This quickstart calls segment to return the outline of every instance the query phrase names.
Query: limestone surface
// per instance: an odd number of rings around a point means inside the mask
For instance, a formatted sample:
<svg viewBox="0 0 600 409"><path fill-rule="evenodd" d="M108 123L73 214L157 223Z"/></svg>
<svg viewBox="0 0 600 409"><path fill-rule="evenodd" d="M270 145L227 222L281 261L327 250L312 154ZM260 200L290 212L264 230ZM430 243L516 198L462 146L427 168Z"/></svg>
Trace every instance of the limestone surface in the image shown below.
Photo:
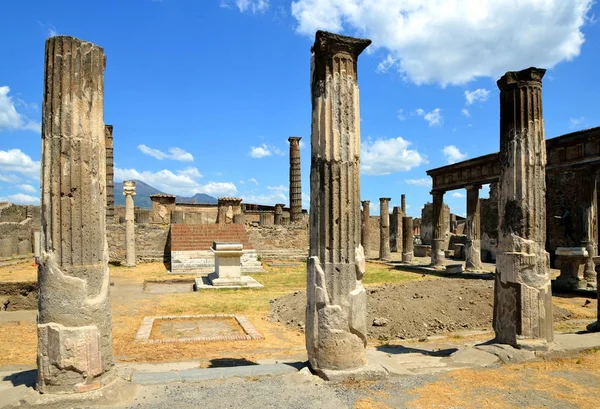
<svg viewBox="0 0 600 409"><path fill-rule="evenodd" d="M362 280L365 270L364 250L361 244L360 183L360 125L359 98L356 67L359 55L372 41L318 31L312 48L311 69L312 120L311 133L311 174L310 245L307 274L306 344L310 365L324 377L324 371L337 371L358 370L366 365L365 349L367 342L366 311L366 293Z"/></svg>
<svg viewBox="0 0 600 409"><path fill-rule="evenodd" d="M380 241L379 258L382 260L391 260L390 235L390 225L389 206L389 202L392 198L380 198Z"/></svg>

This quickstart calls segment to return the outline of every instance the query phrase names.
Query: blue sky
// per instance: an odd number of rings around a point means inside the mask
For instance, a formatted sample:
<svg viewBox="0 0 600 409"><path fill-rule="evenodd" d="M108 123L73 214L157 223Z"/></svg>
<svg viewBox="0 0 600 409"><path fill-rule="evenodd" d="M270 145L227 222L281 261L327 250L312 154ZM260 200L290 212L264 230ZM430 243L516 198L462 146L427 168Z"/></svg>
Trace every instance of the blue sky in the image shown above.
<svg viewBox="0 0 600 409"><path fill-rule="evenodd" d="M419 217L422 205L430 200L430 182L425 170L499 150L499 108L496 81L505 71L537 66L548 69L543 84L543 104L547 138L600 124L597 97L600 93L600 29L596 19L599 7L590 0L481 0L477 1L357 0L214 0L44 1L3 1L0 49L0 199L21 203L39 203L40 127L45 39L52 35L71 35L100 45L106 53L104 122L114 125L116 180L138 178L166 192L190 196L200 191L215 196L240 196L245 202L271 204L288 202L288 136L302 136L301 158L304 205L308 209L310 161L310 125L311 113L309 79L310 48L317 28L373 39L373 45L359 57L362 154L361 197L372 201L372 214L378 214L378 197L392 197L391 206L399 206L401 193L406 193L410 216ZM466 208L464 191L448 192L444 198L454 213L463 214Z"/></svg>

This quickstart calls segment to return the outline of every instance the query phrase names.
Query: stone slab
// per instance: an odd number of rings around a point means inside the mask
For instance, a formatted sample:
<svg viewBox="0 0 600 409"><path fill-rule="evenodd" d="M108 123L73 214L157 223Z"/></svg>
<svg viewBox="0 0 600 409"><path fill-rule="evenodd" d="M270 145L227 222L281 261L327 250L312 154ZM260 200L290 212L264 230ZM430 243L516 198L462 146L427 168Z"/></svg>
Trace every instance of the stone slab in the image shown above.
<svg viewBox="0 0 600 409"><path fill-rule="evenodd" d="M472 366L487 367L498 363L499 359L496 355L486 352L482 350L472 348L460 347L457 351L450 355L448 359L451 363L455 364Z"/></svg>
<svg viewBox="0 0 600 409"><path fill-rule="evenodd" d="M555 255L558 256L572 256L587 257L588 253L585 247L557 247L555 251Z"/></svg>
<svg viewBox="0 0 600 409"><path fill-rule="evenodd" d="M263 285L253 278L249 276L241 276L240 279L239 284L220 282L219 285L212 285L212 281L209 275L196 278L194 287L196 291L210 289L253 289L264 288L264 285Z"/></svg>
<svg viewBox="0 0 600 409"><path fill-rule="evenodd" d="M463 264L448 264L450 265L446 265L446 273L449 274L459 274L463 272Z"/></svg>
<svg viewBox="0 0 600 409"><path fill-rule="evenodd" d="M371 364L363 367L351 370L328 370L320 369L315 371L320 377L328 381L335 382L342 382L356 380L356 381L371 380L376 380L384 378L389 375L388 371L381 364Z"/></svg>

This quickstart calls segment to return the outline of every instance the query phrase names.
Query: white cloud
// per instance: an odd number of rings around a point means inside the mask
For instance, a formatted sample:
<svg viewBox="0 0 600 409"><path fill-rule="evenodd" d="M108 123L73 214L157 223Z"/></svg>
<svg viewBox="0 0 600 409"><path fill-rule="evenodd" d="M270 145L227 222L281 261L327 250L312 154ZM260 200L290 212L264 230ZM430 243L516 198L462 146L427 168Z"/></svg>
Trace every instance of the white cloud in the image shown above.
<svg viewBox="0 0 600 409"><path fill-rule="evenodd" d="M443 118L441 114L441 108L437 108L432 111L424 115L424 119L428 122L430 127L435 126L441 126L443 123Z"/></svg>
<svg viewBox="0 0 600 409"><path fill-rule="evenodd" d="M407 149L411 143L401 137L389 139L380 139L373 141L369 138L361 143L361 171L367 175L384 175L396 172L407 171L422 164L427 163L426 157L415 150Z"/></svg>
<svg viewBox="0 0 600 409"><path fill-rule="evenodd" d="M41 127L40 123L29 119L17 111L11 96L9 96L10 88L7 86L0 86L0 132L4 131L23 130L28 130L40 133L41 131Z"/></svg>
<svg viewBox="0 0 600 409"><path fill-rule="evenodd" d="M180 148L176 147L169 148L169 153L166 153L158 149L151 148L143 144L136 146L141 152L145 154L153 157L160 160L169 159L179 161L185 161L191 162L195 159L192 154Z"/></svg>
<svg viewBox="0 0 600 409"><path fill-rule="evenodd" d="M249 181L247 182L251 182L255 184L255 185L259 185L259 183L255 178L251 178L247 180Z"/></svg>
<svg viewBox="0 0 600 409"><path fill-rule="evenodd" d="M464 198L466 197L464 193L458 192L453 192L451 195L451 197L456 198Z"/></svg>
<svg viewBox="0 0 600 409"><path fill-rule="evenodd" d="M470 113L468 109L464 108L461 110L461 114L466 117L470 117ZM454 132L454 129L453 130Z"/></svg>
<svg viewBox="0 0 600 409"><path fill-rule="evenodd" d="M29 184L21 184L16 186L18 188L25 192L30 193L36 193L37 191L37 189L33 186Z"/></svg>
<svg viewBox="0 0 600 409"><path fill-rule="evenodd" d="M442 1L438 0L380 0L376 1L354 0L294 0L291 7L292 15L298 22L297 32L311 36L319 29L367 37L373 40L373 47L381 47L388 51L378 70L384 71L394 67L413 83L462 84L481 76L497 79L507 71L533 66L551 68L560 62L570 60L578 56L585 37L580 30L589 18L592 0L519 0Z"/></svg>
<svg viewBox="0 0 600 409"><path fill-rule="evenodd" d="M442 151L443 153L446 157L449 164L455 163L463 160L467 157L467 153L462 153L457 147L453 145L448 145L450 146L445 146Z"/></svg>
<svg viewBox="0 0 600 409"><path fill-rule="evenodd" d="M282 185L277 185L279 186L267 186L267 189L273 191L284 192L288 192L289 190L290 189L286 186Z"/></svg>
<svg viewBox="0 0 600 409"><path fill-rule="evenodd" d="M427 187L431 187L432 186L432 182L431 178L422 178L418 179L406 179L405 182L406 183L411 185Z"/></svg>
<svg viewBox="0 0 600 409"><path fill-rule="evenodd" d="M8 183L12 184L21 182L21 177L20 179L17 175L11 174L0 174L0 182Z"/></svg>
<svg viewBox="0 0 600 409"><path fill-rule="evenodd" d="M263 13L269 8L269 0L236 0L235 3L238 8L242 13L247 12L251 12L252 14Z"/></svg>
<svg viewBox="0 0 600 409"><path fill-rule="evenodd" d="M262 145L258 146L252 146L249 155L254 158L261 158L274 155L273 154L281 156L285 155L280 149L274 146L268 145L263 143ZM300 141L300 148L302 148L302 141Z"/></svg>
<svg viewBox="0 0 600 409"><path fill-rule="evenodd" d="M206 184L200 184L196 179L203 177L196 168L188 168L174 172L164 169L157 172L147 171L139 171L135 169L123 169L115 167L114 172L116 181L131 180L140 180L166 193L184 196L192 196L197 193L205 193L211 195L218 195L225 196L235 194L237 190L236 186L230 182L209 182Z"/></svg>
<svg viewBox="0 0 600 409"><path fill-rule="evenodd" d="M571 128L575 128L582 124L583 123L585 119L584 117L579 117L581 118L570 118L569 123L569 127Z"/></svg>
<svg viewBox="0 0 600 409"><path fill-rule="evenodd" d="M390 68L397 67L398 61L398 60L394 58L390 55L388 54L386 58L380 62L379 63L377 67L376 72L380 73L384 73L390 70Z"/></svg>
<svg viewBox="0 0 600 409"><path fill-rule="evenodd" d="M40 161L33 161L31 157L24 153L19 149L10 149L12 150L4 151L0 150L0 171L4 172L17 173L21 174L30 179L39 180L40 176ZM15 176L7 175L5 174L6 179L10 178L16 181Z"/></svg>
<svg viewBox="0 0 600 409"><path fill-rule="evenodd" d="M490 93L490 91L485 89L479 88L473 91L465 91L464 93L467 105L471 105L475 102L484 102L488 100Z"/></svg>
<svg viewBox="0 0 600 409"><path fill-rule="evenodd" d="M0 202L10 202L15 204L30 205L39 205L40 201L39 197L35 197L30 195L27 195L22 193L18 193L2 197L0 197Z"/></svg>
<svg viewBox="0 0 600 409"><path fill-rule="evenodd" d="M419 108L415 110L416 115L421 116L422 116L426 113L425 112L422 108Z"/></svg>
<svg viewBox="0 0 600 409"><path fill-rule="evenodd" d="M398 112L397 117L400 121L404 121L406 118L404 114L404 110L403 109L399 109Z"/></svg>

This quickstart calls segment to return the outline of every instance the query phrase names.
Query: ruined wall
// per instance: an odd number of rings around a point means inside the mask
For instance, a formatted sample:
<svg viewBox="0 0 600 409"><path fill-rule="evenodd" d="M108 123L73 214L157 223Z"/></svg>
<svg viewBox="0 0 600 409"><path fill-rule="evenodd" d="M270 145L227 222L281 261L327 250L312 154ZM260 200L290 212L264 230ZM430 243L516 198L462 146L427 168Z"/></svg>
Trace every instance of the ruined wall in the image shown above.
<svg viewBox="0 0 600 409"><path fill-rule="evenodd" d="M269 226L247 226L247 231L251 242L256 249L263 250L294 249L306 250L308 255L309 238L307 226L303 225L292 225L282 226L275 225Z"/></svg>
<svg viewBox="0 0 600 409"><path fill-rule="evenodd" d="M24 221L29 216L32 220L34 225L39 226L40 224L40 213L41 209L40 206L26 205L20 205L14 204L7 202L0 202L0 222L20 222Z"/></svg>
<svg viewBox="0 0 600 409"><path fill-rule="evenodd" d="M39 230L39 225L34 225L32 219L28 220L20 223L4 222L0 223L0 258L10 258L14 256L21 256L33 253L33 230Z"/></svg>
<svg viewBox="0 0 600 409"><path fill-rule="evenodd" d="M167 261L170 257L169 226L147 224L147 225L135 225L136 249L136 262L163 261ZM124 263L126 257L125 234L125 224L115 224L111 225L107 225L107 237L109 248L109 263Z"/></svg>
<svg viewBox="0 0 600 409"><path fill-rule="evenodd" d="M217 205L197 204L189 204L177 203L175 206L175 210L185 212L185 224L213 224L217 222L218 207Z"/></svg>

